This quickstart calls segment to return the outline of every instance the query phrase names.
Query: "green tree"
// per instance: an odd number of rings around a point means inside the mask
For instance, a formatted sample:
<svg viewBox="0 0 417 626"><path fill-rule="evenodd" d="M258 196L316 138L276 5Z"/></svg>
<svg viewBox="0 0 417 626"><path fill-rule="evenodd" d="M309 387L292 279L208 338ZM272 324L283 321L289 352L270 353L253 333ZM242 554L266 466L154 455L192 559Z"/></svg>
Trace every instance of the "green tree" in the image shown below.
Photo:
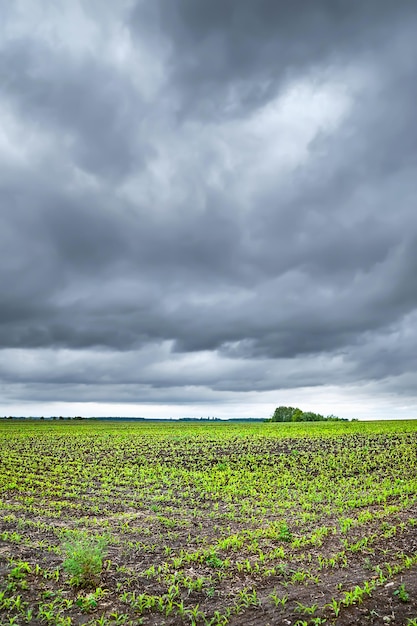
<svg viewBox="0 0 417 626"><path fill-rule="evenodd" d="M305 412L298 408L285 406L281 406L276 408L270 421L275 422L304 422L327 421L347 421L332 414L326 417L320 414L309 411Z"/></svg>
<svg viewBox="0 0 417 626"><path fill-rule="evenodd" d="M312 412L313 411L308 411L303 414L304 416L303 421L309 421L307 422L316 421L324 421L325 418L320 414Z"/></svg>
<svg viewBox="0 0 417 626"><path fill-rule="evenodd" d="M294 422L298 422L305 421L303 412L301 409L297 408L298 409L295 409L292 415L291 421Z"/></svg>
<svg viewBox="0 0 417 626"><path fill-rule="evenodd" d="M301 410L293 407L281 406L276 408L273 415L271 419L272 422L291 422L293 415L296 411L300 411Z"/></svg>

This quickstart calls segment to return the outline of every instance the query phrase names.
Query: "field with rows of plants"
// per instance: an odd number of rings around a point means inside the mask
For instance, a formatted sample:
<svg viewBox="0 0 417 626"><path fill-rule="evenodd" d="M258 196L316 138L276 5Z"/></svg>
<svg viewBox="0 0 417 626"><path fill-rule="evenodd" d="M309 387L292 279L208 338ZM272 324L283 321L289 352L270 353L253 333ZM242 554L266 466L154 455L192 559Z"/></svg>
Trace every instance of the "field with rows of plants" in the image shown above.
<svg viewBox="0 0 417 626"><path fill-rule="evenodd" d="M417 625L417 421L315 423L285 424L112 422L76 421L5 421L0 421L0 624L70 626L84 624L99 626L138 625L251 625L374 624Z"/></svg>

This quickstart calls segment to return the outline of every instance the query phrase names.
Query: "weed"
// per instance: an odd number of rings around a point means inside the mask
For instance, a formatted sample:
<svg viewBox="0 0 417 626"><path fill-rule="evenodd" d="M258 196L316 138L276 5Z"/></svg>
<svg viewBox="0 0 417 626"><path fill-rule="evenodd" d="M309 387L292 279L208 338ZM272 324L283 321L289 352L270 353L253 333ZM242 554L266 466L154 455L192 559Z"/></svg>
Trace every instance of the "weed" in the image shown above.
<svg viewBox="0 0 417 626"><path fill-rule="evenodd" d="M402 583L393 593L400 601L405 603L409 601L409 594L406 589L404 583Z"/></svg>
<svg viewBox="0 0 417 626"><path fill-rule="evenodd" d="M221 568L224 566L224 562L216 553L212 553L212 554L207 555L205 559L205 563L211 567L216 568Z"/></svg>
<svg viewBox="0 0 417 626"><path fill-rule="evenodd" d="M292 539L292 535L287 524L285 522L281 525L277 539L281 541L290 542Z"/></svg>
<svg viewBox="0 0 417 626"><path fill-rule="evenodd" d="M64 549L66 554L66 558L63 564L65 571L71 575L70 584L76 586L85 587L94 586L98 582L103 566L103 559L105 555L106 544L103 539L83 538L79 538L65 544Z"/></svg>

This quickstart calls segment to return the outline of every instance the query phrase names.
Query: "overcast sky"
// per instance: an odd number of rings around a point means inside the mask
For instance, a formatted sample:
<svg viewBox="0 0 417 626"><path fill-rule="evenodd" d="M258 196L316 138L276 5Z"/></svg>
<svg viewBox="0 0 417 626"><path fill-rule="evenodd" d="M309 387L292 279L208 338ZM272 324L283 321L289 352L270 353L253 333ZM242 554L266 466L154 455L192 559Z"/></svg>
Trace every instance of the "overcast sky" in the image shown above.
<svg viewBox="0 0 417 626"><path fill-rule="evenodd" d="M279 403L357 418L417 417L417 6L414 0L85 0L0 0L0 415L98 415L268 417Z"/></svg>

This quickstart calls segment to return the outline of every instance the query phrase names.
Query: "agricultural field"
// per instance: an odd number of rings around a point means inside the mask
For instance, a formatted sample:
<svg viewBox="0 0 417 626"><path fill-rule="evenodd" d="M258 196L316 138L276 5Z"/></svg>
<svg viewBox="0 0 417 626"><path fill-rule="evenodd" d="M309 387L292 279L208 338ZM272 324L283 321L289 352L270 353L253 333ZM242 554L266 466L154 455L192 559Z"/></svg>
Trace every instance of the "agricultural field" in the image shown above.
<svg viewBox="0 0 417 626"><path fill-rule="evenodd" d="M262 423L119 423L86 421L28 422L0 421L0 624L73 626L172 625L224 626L399 624L417 625L417 422L355 422L282 424Z"/></svg>

